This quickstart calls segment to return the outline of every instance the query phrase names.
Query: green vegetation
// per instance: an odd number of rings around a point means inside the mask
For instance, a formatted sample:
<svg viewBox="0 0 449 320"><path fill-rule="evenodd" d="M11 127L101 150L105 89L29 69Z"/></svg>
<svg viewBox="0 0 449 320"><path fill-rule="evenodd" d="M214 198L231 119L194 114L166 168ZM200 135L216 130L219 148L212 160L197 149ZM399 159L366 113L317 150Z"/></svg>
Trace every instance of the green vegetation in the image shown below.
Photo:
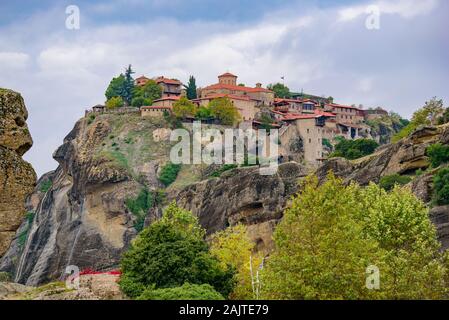
<svg viewBox="0 0 449 320"><path fill-rule="evenodd" d="M392 112L379 118L374 119L366 121L366 124L370 126L371 130L371 134L374 136L379 137L379 144L385 144L390 142L392 136L396 134L409 124L409 120L402 118L399 114Z"/></svg>
<svg viewBox="0 0 449 320"><path fill-rule="evenodd" d="M238 167L238 165L234 164L225 164L210 174L211 177L219 177L223 172L234 169Z"/></svg>
<svg viewBox="0 0 449 320"><path fill-rule="evenodd" d="M52 186L52 181L49 179L48 179L44 181L40 184L39 190L40 192L45 193L49 191Z"/></svg>
<svg viewBox="0 0 449 320"><path fill-rule="evenodd" d="M162 167L161 172L159 176L159 180L167 187L168 186L175 181L178 174L181 168L181 164L174 164L170 162L164 166Z"/></svg>
<svg viewBox="0 0 449 320"><path fill-rule="evenodd" d="M387 191L391 191L395 186L396 185L402 186L408 183L412 180L412 178L408 176L404 176L397 174L391 174L393 175L389 175L381 177L379 184L380 187Z"/></svg>
<svg viewBox="0 0 449 320"><path fill-rule="evenodd" d="M112 97L112 98L106 101L106 107L109 109L116 109L124 106L124 102L122 98L120 97Z"/></svg>
<svg viewBox="0 0 449 320"><path fill-rule="evenodd" d="M325 138L323 138L322 141L323 146L324 146L332 150L333 148L332 144L330 143L329 139Z"/></svg>
<svg viewBox="0 0 449 320"><path fill-rule="evenodd" d="M366 189L354 184L345 187L343 181L330 174L324 183L319 184L317 177L310 177L305 180L298 195L292 199L291 207L286 210L283 219L275 230L274 239L276 248L268 260L262 275L262 298L275 299L440 299L447 296L445 279L448 279L447 263L443 254L439 251L440 245L437 240L435 228L428 217L428 208L406 188L395 187L390 193L372 183ZM366 289L368 266L376 266L380 272L380 287L375 290Z"/></svg>
<svg viewBox="0 0 449 320"><path fill-rule="evenodd" d="M260 121L262 123L261 125L261 129L269 130L272 129L272 125L274 121L270 116L264 113L265 114L262 114Z"/></svg>
<svg viewBox="0 0 449 320"><path fill-rule="evenodd" d="M28 237L29 232L31 228L32 224L34 220L35 213L33 212L27 212L25 215L26 225L25 229L19 234L18 239L18 243L20 248L23 248L25 244Z"/></svg>
<svg viewBox="0 0 449 320"><path fill-rule="evenodd" d="M208 107L211 111L212 116L221 121L222 125L233 125L237 122L241 120L240 114L229 98L226 97L214 99L209 103Z"/></svg>
<svg viewBox="0 0 449 320"><path fill-rule="evenodd" d="M144 85L140 87L136 87L134 90L133 100L132 105L138 107L145 105L149 106L152 105L153 101L161 98L162 94L162 90L160 86L153 80L148 80Z"/></svg>
<svg viewBox="0 0 449 320"><path fill-rule="evenodd" d="M197 111L195 117L200 120L207 120L213 118L211 110L207 107L203 106L200 106Z"/></svg>
<svg viewBox="0 0 449 320"><path fill-rule="evenodd" d="M436 172L438 173L434 175L433 180L433 199L435 204L440 205L448 205L449 203L449 168L444 168Z"/></svg>
<svg viewBox="0 0 449 320"><path fill-rule="evenodd" d="M188 85L184 85L185 90L186 88L186 93L187 99L192 100L197 98L197 92L196 79L191 75L187 84Z"/></svg>
<svg viewBox="0 0 449 320"><path fill-rule="evenodd" d="M125 80L125 76L121 73L119 76L112 79L105 93L106 99L107 100L109 100L114 97L121 97L122 95Z"/></svg>
<svg viewBox="0 0 449 320"><path fill-rule="evenodd" d="M203 285L185 283L181 286L172 288L155 289L149 288L144 290L142 294L136 300L224 300L223 296L214 289L211 285L207 284L201 284Z"/></svg>
<svg viewBox="0 0 449 320"><path fill-rule="evenodd" d="M180 99L173 104L173 113L176 117L181 119L185 119L188 117L194 117L196 113L197 108L195 104L190 101L185 97L181 97Z"/></svg>
<svg viewBox="0 0 449 320"><path fill-rule="evenodd" d="M289 88L283 84L279 83L275 83L277 84L269 84L267 87L267 89L274 91L275 95L275 97L280 98L291 98L291 93Z"/></svg>
<svg viewBox="0 0 449 320"><path fill-rule="evenodd" d="M209 284L224 297L227 297L234 287L234 274L232 269L224 270L217 259L209 253L208 243L204 240L205 231L199 224L198 219L190 212L180 208L173 202L166 209L162 218L143 230L132 243L130 248L123 256L121 263L122 276L119 283L123 292L132 298L137 298L143 294L146 289L150 290L181 287L186 283L201 285ZM172 290L172 293L180 290ZM147 292L150 297L154 297Z"/></svg>
<svg viewBox="0 0 449 320"><path fill-rule="evenodd" d="M123 84L121 96L126 105L131 105L131 103L133 98L135 85L134 84L134 80L131 75L135 72L132 69L131 65L129 65L125 71L125 76L124 74L125 79Z"/></svg>
<svg viewBox="0 0 449 320"><path fill-rule="evenodd" d="M426 152L426 154L429 158L432 167L435 168L441 165L442 164L449 162L449 146L443 145L440 143L436 143L427 147Z"/></svg>
<svg viewBox="0 0 449 320"><path fill-rule="evenodd" d="M410 123L406 126L392 138L392 142L396 142L405 137L409 135L420 126L427 125L435 125L440 122L444 121L444 113L443 102L435 97L428 101L427 101L423 107L415 112L412 117Z"/></svg>
<svg viewBox="0 0 449 320"><path fill-rule="evenodd" d="M343 157L351 160L363 157L367 155L372 154L379 145L373 140L369 139L365 139L347 140L343 138L335 145L335 151L329 157Z"/></svg>
<svg viewBox="0 0 449 320"><path fill-rule="evenodd" d="M220 261L222 268L226 269L231 268L236 271L235 278L236 284L229 298L238 300L247 299L256 299L252 286L252 281L262 261L262 253L254 253L255 244L248 238L246 226L239 224L214 234L211 239L211 253ZM253 278L251 274L251 266L254 272Z"/></svg>
<svg viewBox="0 0 449 320"><path fill-rule="evenodd" d="M0 272L0 282L10 282L12 279L9 273L7 272Z"/></svg>
<svg viewBox="0 0 449 320"><path fill-rule="evenodd" d="M95 114L90 114L88 118L88 121L87 122L89 126L94 121L96 117Z"/></svg>
<svg viewBox="0 0 449 320"><path fill-rule="evenodd" d="M145 219L150 208L154 207L155 201L155 197L147 188L143 188L135 199L130 198L126 199L125 204L128 210L136 217L136 221L133 227L139 232L143 230Z"/></svg>

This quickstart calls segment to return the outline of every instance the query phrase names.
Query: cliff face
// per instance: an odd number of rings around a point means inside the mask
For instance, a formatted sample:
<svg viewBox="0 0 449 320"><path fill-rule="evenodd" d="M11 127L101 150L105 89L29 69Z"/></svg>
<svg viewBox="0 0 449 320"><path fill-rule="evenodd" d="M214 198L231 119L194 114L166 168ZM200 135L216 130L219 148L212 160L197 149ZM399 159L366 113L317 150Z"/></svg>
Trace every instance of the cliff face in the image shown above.
<svg viewBox="0 0 449 320"><path fill-rule="evenodd" d="M417 130L408 137L394 144L386 145L373 154L363 158L353 161L337 158L331 159L317 170L317 174L320 179L324 179L328 171L331 170L338 176L344 178L347 183L354 181L362 185L366 185L372 182L378 183L381 177L393 174L409 175L413 179L409 184L410 188L416 196L432 207L430 211L430 218L436 226L440 242L442 243L443 250L449 248L449 206L441 206L433 207L431 202L432 194L433 175L438 170L428 170L423 174L418 177L415 173L417 169L426 169L430 166L426 154L426 150L429 145L436 143L440 143L444 145L449 145L449 124L445 125L436 127L423 127Z"/></svg>
<svg viewBox="0 0 449 320"><path fill-rule="evenodd" d="M33 190L36 180L36 175L31 165L22 159L22 155L32 147L32 140L27 127L26 122L28 114L21 95L10 90L0 89L0 258L4 254L13 238L25 215L25 199Z"/></svg>

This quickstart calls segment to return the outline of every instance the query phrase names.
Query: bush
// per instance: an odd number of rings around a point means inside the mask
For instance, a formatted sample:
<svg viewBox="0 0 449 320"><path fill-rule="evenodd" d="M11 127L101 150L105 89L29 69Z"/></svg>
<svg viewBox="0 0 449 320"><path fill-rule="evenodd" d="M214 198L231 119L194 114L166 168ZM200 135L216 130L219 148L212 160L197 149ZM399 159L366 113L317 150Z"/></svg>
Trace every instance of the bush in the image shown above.
<svg viewBox="0 0 449 320"><path fill-rule="evenodd" d="M9 282L11 281L11 277L9 273L5 272L0 272L0 282Z"/></svg>
<svg viewBox="0 0 449 320"><path fill-rule="evenodd" d="M439 170L437 174L433 176L434 194L434 202L438 205L445 205L449 204L449 168L444 168L440 170Z"/></svg>
<svg viewBox="0 0 449 320"><path fill-rule="evenodd" d="M138 298L138 300L224 300L223 296L219 293L211 286L208 284L201 284L203 285L185 283L180 287L157 289L147 288Z"/></svg>
<svg viewBox="0 0 449 320"><path fill-rule="evenodd" d="M426 150L426 154L429 158L431 165L435 168L439 166L444 163L447 163L449 160L449 146L442 145L441 143L437 143L430 145Z"/></svg>
<svg viewBox="0 0 449 320"><path fill-rule="evenodd" d="M161 172L159 176L159 180L167 187L168 186L175 181L179 172L181 168L181 164L174 164L170 162L166 164L166 165L162 167Z"/></svg>
<svg viewBox="0 0 449 320"><path fill-rule="evenodd" d="M132 298L136 298L142 294L144 288L157 289L178 287L187 282L193 284L208 284L212 286L225 297L232 291L234 284L233 279L234 275L233 270L223 270L218 260L209 253L208 245L204 239L205 231L200 226L197 219L190 212L177 207L173 201L166 209L162 218L143 230L133 242L130 248L123 256L121 263L122 275L120 281L120 286L123 292Z"/></svg>
<svg viewBox="0 0 449 320"><path fill-rule="evenodd" d="M335 145L335 151L331 155L331 157L343 157L351 160L363 157L367 155L372 154L379 145L376 141L369 139L364 139L350 140L342 139Z"/></svg>
<svg viewBox="0 0 449 320"><path fill-rule="evenodd" d="M211 177L219 177L223 172L234 169L238 167L238 165L234 164L224 164L224 165L210 174Z"/></svg>
<svg viewBox="0 0 449 320"><path fill-rule="evenodd" d="M123 107L124 103L123 99L120 97L113 97L106 102L106 107L109 109L114 109L118 108Z"/></svg>
<svg viewBox="0 0 449 320"><path fill-rule="evenodd" d="M412 180L410 177L406 176L402 176L398 174L391 174L393 175L389 175L381 177L379 184L380 187L387 191L389 191L393 189L395 185L400 185L400 186L404 185L408 183Z"/></svg>
<svg viewBox="0 0 449 320"><path fill-rule="evenodd" d="M43 193L45 193L49 191L52 186L52 181L49 179L48 179L41 183L41 184L39 188L39 191Z"/></svg>
<svg viewBox="0 0 449 320"><path fill-rule="evenodd" d="M134 227L138 232L142 231L144 224L145 218L147 214L149 209L153 207L154 203L154 197L152 193L147 190L149 189L144 188L135 199L130 198L126 199L125 204L129 211L131 211L136 218L137 218Z"/></svg>

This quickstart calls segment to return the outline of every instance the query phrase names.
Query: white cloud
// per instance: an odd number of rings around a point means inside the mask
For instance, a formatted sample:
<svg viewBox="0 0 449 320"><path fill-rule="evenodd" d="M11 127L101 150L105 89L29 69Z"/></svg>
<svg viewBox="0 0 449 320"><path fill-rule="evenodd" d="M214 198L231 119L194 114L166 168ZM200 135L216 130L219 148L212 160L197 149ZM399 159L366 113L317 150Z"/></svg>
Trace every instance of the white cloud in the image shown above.
<svg viewBox="0 0 449 320"><path fill-rule="evenodd" d="M10 69L24 69L27 65L28 63L30 58L28 54L20 52L0 52L0 71L2 71Z"/></svg>

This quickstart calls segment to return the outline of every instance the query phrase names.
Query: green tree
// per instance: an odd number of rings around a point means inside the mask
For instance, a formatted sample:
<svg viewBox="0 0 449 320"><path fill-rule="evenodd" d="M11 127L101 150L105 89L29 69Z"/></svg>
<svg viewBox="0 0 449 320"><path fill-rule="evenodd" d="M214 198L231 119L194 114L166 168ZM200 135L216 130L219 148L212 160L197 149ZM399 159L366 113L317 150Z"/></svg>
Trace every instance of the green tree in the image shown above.
<svg viewBox="0 0 449 320"><path fill-rule="evenodd" d="M186 90L187 99L192 100L197 98L197 91L196 80L192 74L189 78L188 84L183 86Z"/></svg>
<svg viewBox="0 0 449 320"><path fill-rule="evenodd" d="M433 299L443 298L446 293L444 278L447 274L444 257L440 252L435 229L428 217L428 208L406 188L395 187L391 192L387 192L374 183L365 188L353 183L348 186L331 174L324 183L319 184L317 177L308 177L302 185L301 191L292 201L291 207L287 209L281 222L276 229L274 236L276 248L269 258L263 273L263 298L290 299ZM376 290L366 289L366 270L367 266L377 266L380 272L380 288Z"/></svg>
<svg viewBox="0 0 449 320"><path fill-rule="evenodd" d="M122 275L120 281L120 286L123 292L132 298L137 298L147 289L158 289L179 287L186 283L202 285L207 283L226 298L233 288L233 270L222 270L218 260L210 254L208 246L204 238L205 232L198 223L198 219L190 212L177 207L175 201L167 207L161 220L155 222L143 230L133 242L130 248L123 256L121 263Z"/></svg>
<svg viewBox="0 0 449 320"><path fill-rule="evenodd" d="M192 102L185 97L181 97L180 99L173 104L173 114L177 117L181 119L184 119L188 117L194 117L196 113L197 109L197 106Z"/></svg>
<svg viewBox="0 0 449 320"><path fill-rule="evenodd" d="M109 109L114 109L118 108L123 107L124 103L122 98L120 97L113 97L106 102L106 107Z"/></svg>
<svg viewBox="0 0 449 320"><path fill-rule="evenodd" d="M125 79L125 75L121 74L119 76L112 79L105 93L106 99L109 100L114 97L122 97Z"/></svg>
<svg viewBox="0 0 449 320"><path fill-rule="evenodd" d="M436 125L444 113L443 102L442 100L439 100L435 97L428 101L427 101L423 107L415 112L412 117L410 123L406 126L392 138L392 142L396 142L403 138L407 137L409 135L420 126L427 125Z"/></svg>
<svg viewBox="0 0 449 320"><path fill-rule="evenodd" d="M214 99L209 103L208 107L211 111L211 114L216 118L221 121L222 124L227 125L233 125L237 122L241 120L240 114L233 104L229 98L226 97Z"/></svg>
<svg viewBox="0 0 449 320"><path fill-rule="evenodd" d="M274 91L276 97L279 98L291 98L291 93L289 88L283 84L279 83L275 83L277 84L270 84L266 87L270 90Z"/></svg>
<svg viewBox="0 0 449 320"><path fill-rule="evenodd" d="M181 286L172 288L156 289L148 288L139 296L137 300L224 300L223 296L219 293L211 286L208 284L201 284L203 285L185 283Z"/></svg>
<svg viewBox="0 0 449 320"><path fill-rule="evenodd" d="M440 205L448 205L449 203L449 168L444 168L440 170L434 175L433 179L433 183L434 193L433 197L435 204Z"/></svg>
<svg viewBox="0 0 449 320"><path fill-rule="evenodd" d="M407 176L403 176L398 174L391 174L393 175L389 175L381 177L379 184L380 187L387 191L389 191L393 189L395 185L400 185L400 186L404 185L408 183L413 179Z"/></svg>
<svg viewBox="0 0 449 320"><path fill-rule="evenodd" d="M147 101L151 101L152 102L148 105L151 105L153 101L161 98L162 94L162 88L158 85L156 81L152 80L148 80L144 85L140 87L136 87L134 91L134 95L135 99L137 97L147 99Z"/></svg>
<svg viewBox="0 0 449 320"><path fill-rule="evenodd" d="M349 159L356 159L367 155L372 154L379 145L376 141L369 139L363 139L349 140L341 138L335 146L335 151L330 155L333 157L343 157Z"/></svg>
<svg viewBox="0 0 449 320"><path fill-rule="evenodd" d="M126 70L124 75L125 79L123 85L123 91L121 97L122 95L123 100L127 105L131 105L132 100L134 95L134 86L135 88L134 81L132 75L134 72L132 69L131 65L129 65Z"/></svg>
<svg viewBox="0 0 449 320"><path fill-rule="evenodd" d="M255 274L262 260L262 256L261 253L253 253L255 244L248 238L246 226L239 224L214 234L211 239L211 248L210 252L220 261L221 265L225 270L231 267L236 271L235 280L236 278L236 285L233 292L231 293L230 298L240 300L255 298L252 288L251 263Z"/></svg>
<svg viewBox="0 0 449 320"><path fill-rule="evenodd" d="M205 106L200 106L197 111L196 114L196 118L202 120L206 120L214 117L212 115L211 109Z"/></svg>
<svg viewBox="0 0 449 320"><path fill-rule="evenodd" d="M132 99L131 105L138 108L142 106L151 106L153 102L153 100L148 98L144 98L143 96L137 96Z"/></svg>
<svg viewBox="0 0 449 320"><path fill-rule="evenodd" d="M429 157L431 165L435 168L439 166L444 163L447 163L449 160L449 146L442 145L441 143L436 143L427 147L426 151L426 155Z"/></svg>

